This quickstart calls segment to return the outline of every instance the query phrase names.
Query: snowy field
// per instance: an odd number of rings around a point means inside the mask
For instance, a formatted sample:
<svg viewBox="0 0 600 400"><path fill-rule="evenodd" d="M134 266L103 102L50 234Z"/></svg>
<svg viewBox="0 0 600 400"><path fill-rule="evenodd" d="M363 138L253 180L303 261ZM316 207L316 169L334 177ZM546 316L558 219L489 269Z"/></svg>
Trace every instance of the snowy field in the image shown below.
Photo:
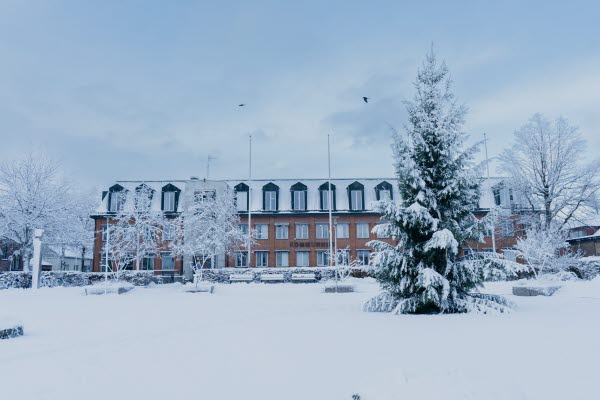
<svg viewBox="0 0 600 400"><path fill-rule="evenodd" d="M397 399L591 399L600 397L597 379L600 360L600 281L569 283L552 298L511 298L519 307L512 315L396 316L361 312L360 304L378 290L372 280L357 280L357 294L323 294L321 284L253 284L217 285L214 295L182 293L179 286L140 288L124 295L81 296L81 288L40 289L36 295L29 290L0 290L0 319L19 319L25 324L25 337L0 341L0 399L264 399L349 399L358 392L364 400ZM510 285L502 283L488 286L490 292L509 294Z"/></svg>

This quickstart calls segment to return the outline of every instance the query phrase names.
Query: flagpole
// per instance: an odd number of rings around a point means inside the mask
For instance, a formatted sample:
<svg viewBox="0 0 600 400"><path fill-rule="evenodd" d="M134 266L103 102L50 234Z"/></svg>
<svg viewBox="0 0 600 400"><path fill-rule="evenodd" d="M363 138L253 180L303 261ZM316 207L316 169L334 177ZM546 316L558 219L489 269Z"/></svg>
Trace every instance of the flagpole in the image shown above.
<svg viewBox="0 0 600 400"><path fill-rule="evenodd" d="M487 176L488 181L490 185L491 185L490 174L489 161L488 156L487 135L488 134L484 133L485 153L486 158ZM491 223L492 227L491 231L492 237L492 244L493 252L496 253L496 249L495 230L495 224L493 218ZM490 187L491 190L491 186Z"/></svg>
<svg viewBox="0 0 600 400"><path fill-rule="evenodd" d="M331 184L331 163L330 140L330 133L327 136L328 162L328 206L329 228L329 267L333 266L333 259L334 255L333 250L333 227L332 220L333 222L332 213L332 204L333 200ZM335 264L336 268L335 272L336 294L337 292L337 261Z"/></svg>
<svg viewBox="0 0 600 400"><path fill-rule="evenodd" d="M252 213L251 209L252 205L251 201L252 197L251 195L252 191L252 134L249 134L249 177L248 200L248 248L247 263L247 267L250 268L251 266L251 255L252 239L251 235L252 229L251 221Z"/></svg>

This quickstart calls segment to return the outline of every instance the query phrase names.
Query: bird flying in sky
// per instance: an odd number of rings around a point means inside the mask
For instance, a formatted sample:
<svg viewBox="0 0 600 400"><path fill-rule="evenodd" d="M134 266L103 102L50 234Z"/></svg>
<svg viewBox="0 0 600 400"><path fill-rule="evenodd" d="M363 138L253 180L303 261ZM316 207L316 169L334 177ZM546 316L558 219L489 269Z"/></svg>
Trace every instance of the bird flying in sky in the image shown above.
<svg viewBox="0 0 600 400"><path fill-rule="evenodd" d="M369 102L367 101L371 98L366 97L362 97L364 102L367 103Z"/></svg>

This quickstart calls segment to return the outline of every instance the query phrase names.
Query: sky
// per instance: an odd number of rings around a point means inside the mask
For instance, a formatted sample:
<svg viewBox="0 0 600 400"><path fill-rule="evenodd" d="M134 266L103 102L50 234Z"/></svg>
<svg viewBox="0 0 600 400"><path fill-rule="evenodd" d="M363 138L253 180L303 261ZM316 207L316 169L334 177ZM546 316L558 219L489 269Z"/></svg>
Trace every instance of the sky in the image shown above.
<svg viewBox="0 0 600 400"><path fill-rule="evenodd" d="M253 135L253 176L257 178L306 178L327 176L327 134L331 135L333 177L393 177L390 127L401 131L406 121L403 101L411 99L417 70L431 45L451 71L456 97L469 108L465 129L473 143L488 134L491 158L511 143L512 133L537 111L551 118L563 116L579 127L589 144L589 158L600 147L600 4L595 2L473 1L408 2L392 1L109 1L0 1L0 160L9 160L29 151L42 152L59 161L67 176L83 188L102 188L119 179L185 179L191 176L206 177L208 156L212 157L209 179L240 179L248 177L248 135ZM365 105L362 95L372 99Z"/></svg>

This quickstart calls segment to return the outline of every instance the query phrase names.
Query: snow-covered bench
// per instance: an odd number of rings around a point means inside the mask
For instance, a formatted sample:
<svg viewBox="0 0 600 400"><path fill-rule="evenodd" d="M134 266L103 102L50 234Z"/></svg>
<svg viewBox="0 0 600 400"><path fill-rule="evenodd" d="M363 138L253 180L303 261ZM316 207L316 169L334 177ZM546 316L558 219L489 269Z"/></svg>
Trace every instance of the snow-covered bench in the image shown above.
<svg viewBox="0 0 600 400"><path fill-rule="evenodd" d="M232 282L252 282L254 278L252 274L231 274L229 277L229 281Z"/></svg>
<svg viewBox="0 0 600 400"><path fill-rule="evenodd" d="M301 282L312 282L316 281L316 277L315 273L293 273L291 279L292 281Z"/></svg>
<svg viewBox="0 0 600 400"><path fill-rule="evenodd" d="M92 295L115 294L122 294L127 292L133 289L135 287L132 285L111 285L107 286L101 285L93 286L84 288L84 295Z"/></svg>
<svg viewBox="0 0 600 400"><path fill-rule="evenodd" d="M260 279L263 282L283 282L284 280L284 274L268 274L264 273L266 274L261 274Z"/></svg>

